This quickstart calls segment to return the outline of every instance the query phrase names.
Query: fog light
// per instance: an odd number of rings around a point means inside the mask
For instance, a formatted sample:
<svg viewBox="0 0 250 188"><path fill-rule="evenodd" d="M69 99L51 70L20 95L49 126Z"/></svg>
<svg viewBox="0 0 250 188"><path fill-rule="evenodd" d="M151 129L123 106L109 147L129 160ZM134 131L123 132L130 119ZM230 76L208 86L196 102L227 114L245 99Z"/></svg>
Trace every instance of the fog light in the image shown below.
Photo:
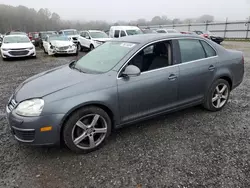
<svg viewBox="0 0 250 188"><path fill-rule="evenodd" d="M52 126L48 126L40 128L40 131L43 132L51 131L52 130Z"/></svg>

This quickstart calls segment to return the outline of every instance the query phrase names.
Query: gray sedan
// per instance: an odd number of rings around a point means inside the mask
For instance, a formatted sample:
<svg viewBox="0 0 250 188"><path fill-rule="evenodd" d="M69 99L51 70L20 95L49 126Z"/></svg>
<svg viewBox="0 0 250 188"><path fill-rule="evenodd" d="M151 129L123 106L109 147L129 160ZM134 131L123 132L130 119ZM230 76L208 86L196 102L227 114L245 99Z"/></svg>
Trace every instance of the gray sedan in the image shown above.
<svg viewBox="0 0 250 188"><path fill-rule="evenodd" d="M244 73L244 60L242 52L227 50L211 41L194 35L168 34L146 34L126 37L112 40L105 43L78 60L66 65L41 73L26 80L15 90L6 107L7 115L11 130L16 140L31 145L54 145L64 142L68 148L76 152L90 152L102 146L112 130L130 124L162 114L201 104L210 111L219 111L226 105L231 91L237 87L242 81Z"/></svg>

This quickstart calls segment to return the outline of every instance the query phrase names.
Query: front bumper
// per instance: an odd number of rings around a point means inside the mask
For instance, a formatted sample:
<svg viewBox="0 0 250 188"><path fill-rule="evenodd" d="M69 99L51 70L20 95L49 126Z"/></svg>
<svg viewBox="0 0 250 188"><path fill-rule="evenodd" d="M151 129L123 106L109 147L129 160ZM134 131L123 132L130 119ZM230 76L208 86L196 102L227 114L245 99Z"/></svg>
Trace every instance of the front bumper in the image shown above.
<svg viewBox="0 0 250 188"><path fill-rule="evenodd" d="M77 52L77 47L73 48L70 48L66 50L53 49L49 49L48 52L49 55L60 54L76 54Z"/></svg>
<svg viewBox="0 0 250 188"><path fill-rule="evenodd" d="M7 106L6 109L7 119L12 133L17 141L30 145L59 145L60 143L60 136L61 122L64 116L64 114L52 114L48 116L30 117L23 117L16 114L15 111L10 111ZM52 126L52 131L42 132L39 129L46 126Z"/></svg>
<svg viewBox="0 0 250 188"><path fill-rule="evenodd" d="M36 56L36 52L34 47L32 50L24 49L26 50L11 50L5 51L1 50L1 54L3 58L13 58L18 57L16 58L21 57L30 57L34 56L32 57Z"/></svg>

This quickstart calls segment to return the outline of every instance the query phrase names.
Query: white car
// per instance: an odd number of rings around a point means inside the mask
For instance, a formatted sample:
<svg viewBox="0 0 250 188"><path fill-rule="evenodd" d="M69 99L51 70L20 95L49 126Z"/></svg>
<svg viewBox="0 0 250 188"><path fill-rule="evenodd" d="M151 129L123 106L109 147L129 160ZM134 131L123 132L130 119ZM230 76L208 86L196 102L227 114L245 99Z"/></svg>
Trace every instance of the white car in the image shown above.
<svg viewBox="0 0 250 188"><path fill-rule="evenodd" d="M80 44L80 45L82 51L84 48L91 50L92 50L102 44L111 39L108 36L105 32L97 30L90 30L86 31L81 31L78 40Z"/></svg>
<svg viewBox="0 0 250 188"><path fill-rule="evenodd" d="M8 58L21 57L36 57L36 52L35 47L30 40L26 35L6 35L3 39L3 41L1 47L1 55L3 59L4 60Z"/></svg>
<svg viewBox="0 0 250 188"><path fill-rule="evenodd" d="M112 38L118 38L132 35L143 34L142 30L139 27L135 26L111 26L110 30L109 31L109 37Z"/></svg>
<svg viewBox="0 0 250 188"><path fill-rule="evenodd" d="M71 41L77 45L78 45L78 40L79 34L77 30L73 29L67 29L63 30L60 30L58 33L58 34L67 36Z"/></svg>
<svg viewBox="0 0 250 188"><path fill-rule="evenodd" d="M61 54L73 54L78 55L77 45L70 40L67 36L61 35L49 35L51 36L46 36L45 40L43 42L43 48L45 53L48 53L48 55Z"/></svg>
<svg viewBox="0 0 250 188"><path fill-rule="evenodd" d="M178 30L172 29L159 29L155 31L158 33L181 33L177 31Z"/></svg>

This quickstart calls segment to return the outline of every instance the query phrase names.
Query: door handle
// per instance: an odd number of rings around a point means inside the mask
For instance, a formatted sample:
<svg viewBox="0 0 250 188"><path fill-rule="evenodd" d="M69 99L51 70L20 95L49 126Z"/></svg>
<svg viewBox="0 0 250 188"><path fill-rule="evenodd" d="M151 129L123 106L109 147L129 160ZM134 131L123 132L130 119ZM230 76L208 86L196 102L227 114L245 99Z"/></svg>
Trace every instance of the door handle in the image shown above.
<svg viewBox="0 0 250 188"><path fill-rule="evenodd" d="M208 69L210 71L214 71L215 69L214 65L210 65Z"/></svg>
<svg viewBox="0 0 250 188"><path fill-rule="evenodd" d="M174 74L169 74L171 75L167 78L171 81L172 81L176 79L178 77Z"/></svg>

